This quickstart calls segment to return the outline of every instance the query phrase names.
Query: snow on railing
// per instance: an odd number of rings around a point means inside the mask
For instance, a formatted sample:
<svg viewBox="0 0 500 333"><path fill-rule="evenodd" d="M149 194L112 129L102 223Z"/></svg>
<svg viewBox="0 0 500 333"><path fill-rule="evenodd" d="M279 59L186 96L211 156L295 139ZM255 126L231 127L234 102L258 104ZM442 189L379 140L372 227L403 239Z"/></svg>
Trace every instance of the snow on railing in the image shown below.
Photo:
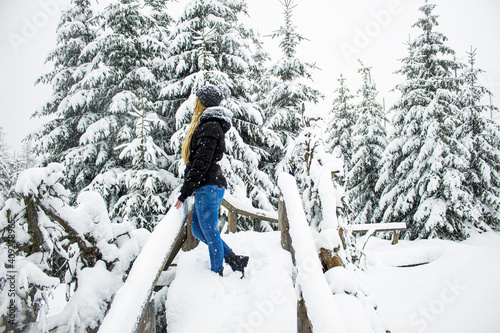
<svg viewBox="0 0 500 333"><path fill-rule="evenodd" d="M136 259L124 284L118 291L113 300L111 307L101 325L98 332L105 333L111 333L118 332L123 333L136 332L140 326L142 317L148 304L155 285L167 261L171 254L175 249L178 237L183 231L188 214L192 205L192 198L189 198L181 209L171 208L166 215L155 228L149 237L142 251Z"/></svg>
<svg viewBox="0 0 500 333"><path fill-rule="evenodd" d="M304 300L308 318L312 327L314 333L329 333L334 332L339 333L348 332L339 307L332 295L331 290L323 274L322 267L316 251L315 244L307 222L306 216L302 207L302 201L300 197L294 177L288 174L282 173L278 179L278 185L281 191L284 204L284 213L279 212L286 217L288 223L287 227L291 240L290 249L297 269L296 278L296 287L299 293ZM280 220L280 226L284 223ZM298 318L300 327L300 318Z"/></svg>
<svg viewBox="0 0 500 333"><path fill-rule="evenodd" d="M224 195L224 200L227 205L231 206L233 210L234 210L240 214L248 216L255 215L260 219L265 220L272 222L277 222L278 218L277 212L273 211L268 211L260 209L254 207L250 204L245 203L232 196L227 190Z"/></svg>
<svg viewBox="0 0 500 333"><path fill-rule="evenodd" d="M226 191L224 197L222 205L228 210L228 232L236 232L236 224L237 216L240 215L252 218L254 219L254 231L261 231L260 220L276 223L278 222L278 213L273 211L267 211L255 208L249 203L242 202L242 201L237 199L230 194L229 191Z"/></svg>

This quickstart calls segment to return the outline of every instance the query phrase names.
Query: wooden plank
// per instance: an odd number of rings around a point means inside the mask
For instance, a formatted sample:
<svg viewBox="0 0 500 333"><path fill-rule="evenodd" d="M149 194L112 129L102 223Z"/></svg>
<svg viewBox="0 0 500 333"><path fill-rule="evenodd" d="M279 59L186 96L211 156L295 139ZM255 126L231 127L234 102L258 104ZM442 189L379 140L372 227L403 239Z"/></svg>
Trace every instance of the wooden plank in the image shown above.
<svg viewBox="0 0 500 333"><path fill-rule="evenodd" d="M154 299L153 297L148 304L146 310L142 319L138 330L137 329L137 333L156 333L156 315Z"/></svg>
<svg viewBox="0 0 500 333"><path fill-rule="evenodd" d="M242 208L237 207L224 198L222 204L228 211L232 211L240 215L252 218L256 218L262 220L268 221L270 222L277 223L278 221L277 219L264 214L265 213L269 213L267 212L261 211L262 212L262 214L256 213L252 213L247 211ZM258 212L259 212L260 210L256 209L254 210Z"/></svg>
<svg viewBox="0 0 500 333"><path fill-rule="evenodd" d="M162 271L166 271L168 269L178 253L185 243L187 238L187 225L185 224L182 228L175 241L171 251L167 257L164 264ZM161 275L158 275L154 283L154 287L155 286L160 276Z"/></svg>
<svg viewBox="0 0 500 333"><path fill-rule="evenodd" d="M393 223L388 223L366 224L354 224L349 226L349 229L350 227L352 233L365 233L371 230L375 230L375 232L393 231L398 230L407 230L406 223L395 222Z"/></svg>

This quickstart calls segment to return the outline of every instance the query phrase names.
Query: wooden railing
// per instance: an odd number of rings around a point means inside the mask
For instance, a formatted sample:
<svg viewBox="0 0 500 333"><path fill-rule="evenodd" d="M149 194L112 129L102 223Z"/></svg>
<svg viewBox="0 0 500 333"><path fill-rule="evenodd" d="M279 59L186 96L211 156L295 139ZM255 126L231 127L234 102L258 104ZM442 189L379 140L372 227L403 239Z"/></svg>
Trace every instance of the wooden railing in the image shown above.
<svg viewBox="0 0 500 333"><path fill-rule="evenodd" d="M323 275L322 265L318 256L312 235L309 230L309 225L302 207L302 202L293 176L286 174L281 174L278 179L278 185L282 192L280 196L278 212L279 216L279 227L281 231L281 243L283 248L290 252L295 269L296 276L293 280L297 291L297 333L312 333L313 327L317 327L314 332L329 332L344 333L342 318L337 317L338 311L332 311L331 291ZM308 307L312 305L315 309L315 317L309 317Z"/></svg>
<svg viewBox="0 0 500 333"><path fill-rule="evenodd" d="M278 223L278 214L275 212L270 212L255 208L251 206L245 204L233 197L228 193L226 191L223 201L222 206L228 210L228 227L227 232L235 233L237 228L236 229L238 215L248 217L253 219L253 227L254 231L261 232L261 221L267 221L273 223Z"/></svg>
<svg viewBox="0 0 500 333"><path fill-rule="evenodd" d="M180 209L171 208L165 217L156 227L133 264L126 281L116 294L110 308L99 329L101 333L121 332L126 333L139 332L150 333L155 332L155 317L154 304L151 298L154 289L163 271L169 267L179 251L188 238L189 201ZM123 306L127 306L127 316L123 316Z"/></svg>
<svg viewBox="0 0 500 333"><path fill-rule="evenodd" d="M165 257L164 263L162 268L158 273L154 282L150 290L149 303L144 307L138 323L137 328L134 332L139 333L152 333L156 332L156 318L154 300L151 296L153 292L159 290L164 286L158 286L158 282L163 271L168 269L179 252L181 248L185 251L189 251L195 248L199 242L193 235L191 231L191 223L192 209L183 223L182 229L177 236L175 241L170 251ZM278 217L276 212L270 212L258 209L247 205L236 199L226 192L222 204L229 212L228 217L228 231L232 232L236 232L237 217L239 215L253 218L254 222L254 230L260 231L260 221L262 220L274 223L278 223Z"/></svg>
<svg viewBox="0 0 500 333"><path fill-rule="evenodd" d="M185 251L189 251L197 246L199 242L191 233L191 222L192 210L185 214L179 231L163 256L164 258L152 282L144 281L135 281L151 285L145 294L145 301L137 318L134 325L125 325L128 329L121 329L120 332L127 333L156 333L156 316L153 295L154 291L160 290L163 286L158 285L161 274L168 269L179 252L181 248ZM243 216L254 219L253 227L256 232L261 230L261 221L267 221L271 223L277 223L281 234L281 243L283 248L290 252L293 263L300 275L301 264L297 262L296 250L293 245L286 205L281 194L279 199L278 212L271 212L257 209L236 199L226 192L222 205L228 210L228 232L236 232L237 220L238 216ZM308 316L305 302L301 290L297 300L297 333L312 333L312 324ZM406 225L393 224L374 226L355 225L351 227L351 232L358 232L397 231L406 229ZM109 325L98 332L115 332L108 329ZM304 257L304 247L302 247L298 257ZM304 231L305 227L300 230L294 225L296 235L298 230ZM315 251L314 246L308 246L308 250ZM304 221L298 224L307 223L304 216ZM393 239L397 241L396 233ZM131 273L135 269L132 266ZM301 286L297 286L300 291ZM120 297L115 297L115 301ZM134 326L129 330L128 328ZM130 277L130 273L127 282Z"/></svg>
<svg viewBox="0 0 500 333"><path fill-rule="evenodd" d="M354 224L349 226L352 233L366 233L370 236L377 232L393 232L392 243L393 245L397 244L399 240L399 235L401 231L407 230L406 223L402 222L394 222L390 223L386 223L366 224Z"/></svg>

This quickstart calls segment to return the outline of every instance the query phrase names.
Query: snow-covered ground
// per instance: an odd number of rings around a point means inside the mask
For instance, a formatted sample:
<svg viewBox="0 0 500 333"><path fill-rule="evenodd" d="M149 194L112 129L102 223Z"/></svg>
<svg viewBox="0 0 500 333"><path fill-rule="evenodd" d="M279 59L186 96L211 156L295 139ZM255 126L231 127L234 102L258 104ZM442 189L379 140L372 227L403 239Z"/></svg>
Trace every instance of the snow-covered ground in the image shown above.
<svg viewBox="0 0 500 333"><path fill-rule="evenodd" d="M389 242L372 237L367 245L368 270L361 274L366 286L378 300L380 315L389 325L393 333L413 333L417 332L436 333L450 332L455 333L468 333L472 332L491 333L500 333L500 233L489 232L481 235L476 235L463 242L455 242L439 240L400 241L398 245L392 246ZM412 267L398 267L425 262L429 264Z"/></svg>
<svg viewBox="0 0 500 333"><path fill-rule="evenodd" d="M473 333L500 333L500 282L500 233L490 232L473 236L465 242L456 242L437 240L400 241L399 245L391 245L390 241L371 237L366 246L367 270L356 273L357 282L378 302L378 313L393 333ZM251 257L244 279L240 279L241 274L225 267L223 279L210 271L207 247L202 244L194 250L179 255L175 279L168 290L167 307L168 333L296 333L296 299L291 277L292 267L290 254L281 248L279 232L257 233L249 231L222 236L234 251ZM64 297L62 288L51 306L52 313L57 313ZM347 325L356 316L346 316Z"/></svg>
<svg viewBox="0 0 500 333"><path fill-rule="evenodd" d="M230 267L225 267L223 278L210 271L207 246L202 244L192 251L181 254L179 260L175 279L168 291L166 304L168 333L244 333L257 332L262 333L293 332L296 328L296 297L291 277L292 265L290 254L281 248L279 232L261 233L243 232L235 234L223 235L223 238L235 253L247 255L251 258L243 279L240 279L241 273L232 271Z"/></svg>
<svg viewBox="0 0 500 333"><path fill-rule="evenodd" d="M401 241L395 247L388 241L373 237L368 242L366 251L368 268L363 272L358 272L357 277L365 290L378 301L380 315L394 333L435 332L472 333L500 333L500 285L497 280L500 275L500 233L488 233L474 236L464 242L454 242L439 240ZM264 233L246 232L222 236L235 251L252 257L244 280L226 266L223 279L209 271L207 246L201 245L193 251L181 255L178 262L177 275L168 292L167 305L168 333L239 333L256 332L290 333L296 331L296 305L295 294L290 276L292 270L289 254L281 249L278 232ZM410 267L399 267L421 263L427 264Z"/></svg>

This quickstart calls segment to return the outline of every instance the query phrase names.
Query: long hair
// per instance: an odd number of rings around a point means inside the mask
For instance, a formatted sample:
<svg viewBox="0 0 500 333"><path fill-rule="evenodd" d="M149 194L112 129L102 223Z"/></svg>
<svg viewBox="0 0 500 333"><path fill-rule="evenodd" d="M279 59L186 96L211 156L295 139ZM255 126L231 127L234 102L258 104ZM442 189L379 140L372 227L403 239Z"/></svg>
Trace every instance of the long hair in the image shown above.
<svg viewBox="0 0 500 333"><path fill-rule="evenodd" d="M196 98L195 106L192 120L189 129L185 138L183 142L182 149L181 153L185 164L189 163L190 154L190 150L191 140L194 132L198 126L199 122L199 119L207 107L204 106L198 98Z"/></svg>

